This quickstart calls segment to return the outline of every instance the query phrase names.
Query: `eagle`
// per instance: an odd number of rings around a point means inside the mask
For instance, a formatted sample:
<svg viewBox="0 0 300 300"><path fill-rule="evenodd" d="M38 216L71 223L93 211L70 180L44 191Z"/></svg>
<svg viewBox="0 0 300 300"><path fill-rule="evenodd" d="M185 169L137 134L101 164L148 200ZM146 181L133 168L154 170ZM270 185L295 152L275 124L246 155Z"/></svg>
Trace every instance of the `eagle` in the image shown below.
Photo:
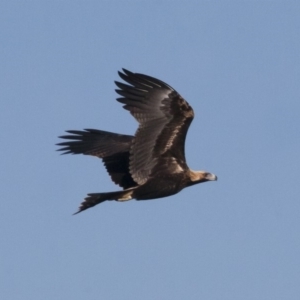
<svg viewBox="0 0 300 300"><path fill-rule="evenodd" d="M101 193L89 193L81 204L76 214L107 200L113 200L121 202L133 199L142 200L156 199L173 195L185 188L199 183L217 180L217 176L207 171L192 171L187 165L185 155L185 141L188 129L194 117L193 109L183 97L174 89L164 82L156 78L122 69L124 72L118 72L119 76L127 84L115 81L117 87L116 92L121 96L116 100L123 104L123 108L129 111L139 124L138 128L134 136L114 133L97 129L71 130L65 131L69 134L58 137L67 141L56 144L61 147L58 151L62 151L62 154L81 154L94 156L101 158L113 182L120 186L124 190Z"/></svg>

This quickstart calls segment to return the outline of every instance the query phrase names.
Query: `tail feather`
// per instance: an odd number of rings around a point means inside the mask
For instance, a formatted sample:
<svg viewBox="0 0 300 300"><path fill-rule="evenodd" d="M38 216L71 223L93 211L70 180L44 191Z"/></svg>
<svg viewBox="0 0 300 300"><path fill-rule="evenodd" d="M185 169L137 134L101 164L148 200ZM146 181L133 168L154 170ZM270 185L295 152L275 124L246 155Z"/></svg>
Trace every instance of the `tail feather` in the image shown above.
<svg viewBox="0 0 300 300"><path fill-rule="evenodd" d="M81 204L77 212L76 211L73 215L77 214L85 210L103 202L108 200L123 201L131 200L133 192L136 187L132 188L131 188L121 191L102 193L92 193L88 194L88 195Z"/></svg>

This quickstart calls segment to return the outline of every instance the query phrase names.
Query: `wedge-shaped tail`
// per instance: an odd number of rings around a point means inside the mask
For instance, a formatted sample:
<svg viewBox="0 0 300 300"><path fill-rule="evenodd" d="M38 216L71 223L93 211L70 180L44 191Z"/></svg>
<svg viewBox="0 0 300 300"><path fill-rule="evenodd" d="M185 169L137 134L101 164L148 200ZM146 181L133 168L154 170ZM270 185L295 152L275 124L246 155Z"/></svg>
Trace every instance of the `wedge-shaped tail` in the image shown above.
<svg viewBox="0 0 300 300"><path fill-rule="evenodd" d="M78 211L74 214L74 215L79 213L89 208L108 200L112 200L119 201L119 202L131 200L133 198L133 194L134 190L138 187L133 187L135 188L131 188L121 191L102 193L92 193L88 194L88 195L81 204Z"/></svg>

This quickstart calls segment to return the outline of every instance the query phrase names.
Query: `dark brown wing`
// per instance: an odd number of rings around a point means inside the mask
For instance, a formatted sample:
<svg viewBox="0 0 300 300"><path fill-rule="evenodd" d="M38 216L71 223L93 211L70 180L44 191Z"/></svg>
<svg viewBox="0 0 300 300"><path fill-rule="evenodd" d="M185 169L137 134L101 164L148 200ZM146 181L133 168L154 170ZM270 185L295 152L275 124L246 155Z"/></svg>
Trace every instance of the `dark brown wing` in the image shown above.
<svg viewBox="0 0 300 300"><path fill-rule="evenodd" d="M137 186L137 184L133 179L129 171L129 151L125 152L122 152L102 158L103 161L107 171L110 175L113 181L117 184L125 189L129 189L128 188Z"/></svg>
<svg viewBox="0 0 300 300"><path fill-rule="evenodd" d="M71 130L65 131L71 135L67 135L61 136L59 137L70 141L58 143L57 145L64 146L57 151L64 151L63 155L64 154L82 154L96 156L101 158L121 152L129 151L132 142L133 136L125 135L118 134L100 130L92 129L84 129L84 131L75 130Z"/></svg>
<svg viewBox="0 0 300 300"><path fill-rule="evenodd" d="M82 154L95 156L102 159L108 172L115 183L126 189L137 185L135 181L132 178L129 171L129 151L133 138L132 136L126 135L122 135L105 131L90 129L85 129L85 131L80 131L74 130L66 131L71 134L59 137L68 140L67 142L62 142L56 145L63 146L57 151L64 151L63 154Z"/></svg>
<svg viewBox="0 0 300 300"><path fill-rule="evenodd" d="M130 172L134 180L141 185L147 181L153 168L157 165L159 159L162 159L163 155L168 152L175 158L177 163L181 163L186 168L184 146L186 134L194 115L193 110L185 100L171 87L165 83L152 77L140 74L132 73L124 69L123 73L119 72L120 77L130 85L125 84L118 82L115 83L120 89L115 91L123 97L116 100L124 104L124 108L130 111L130 112L140 124L135 136L130 152Z"/></svg>

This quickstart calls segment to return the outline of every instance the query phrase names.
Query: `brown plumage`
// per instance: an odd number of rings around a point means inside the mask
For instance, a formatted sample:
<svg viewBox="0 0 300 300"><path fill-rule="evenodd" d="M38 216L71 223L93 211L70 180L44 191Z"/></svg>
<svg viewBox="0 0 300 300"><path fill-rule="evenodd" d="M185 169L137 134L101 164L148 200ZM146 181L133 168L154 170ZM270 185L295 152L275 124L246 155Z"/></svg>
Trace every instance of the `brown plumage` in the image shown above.
<svg viewBox="0 0 300 300"><path fill-rule="evenodd" d="M216 175L203 171L193 171L189 169L186 163L184 146L187 132L194 116L193 109L174 89L162 81L146 75L131 72L123 68L123 73L119 72L119 76L128 84L115 82L118 88L116 92L122 96L116 100L124 104L124 108L130 112L139 123L135 136L125 135L92 129L81 131L70 130L68 135L60 136L68 141L57 144L63 148L57 149L65 153L82 154L96 156L102 159L107 170L113 181L124 189L116 192L88 194L77 213L107 200L125 201L133 199L140 200L145 200L169 196L177 193L184 188L201 182L217 180Z"/></svg>

